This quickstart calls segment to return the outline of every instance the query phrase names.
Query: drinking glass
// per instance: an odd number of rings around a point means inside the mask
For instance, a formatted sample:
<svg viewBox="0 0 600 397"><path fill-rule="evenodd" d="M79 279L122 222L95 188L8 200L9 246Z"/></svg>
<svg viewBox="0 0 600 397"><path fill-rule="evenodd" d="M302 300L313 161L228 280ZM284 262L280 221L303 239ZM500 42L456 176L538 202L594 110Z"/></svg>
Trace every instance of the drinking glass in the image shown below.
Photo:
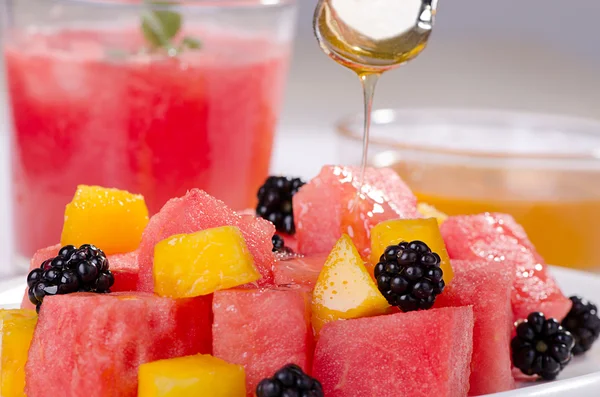
<svg viewBox="0 0 600 397"><path fill-rule="evenodd" d="M79 184L113 187L144 195L150 212L155 214L169 198L182 195L189 189L197 187L205 190L235 209L253 206L257 189L267 176L275 130L281 107L294 30L296 5L294 0L207 0L162 2L125 0L0 0L4 18L4 54L12 131L12 158L14 233L17 253L28 258L35 250L59 242L65 207Z"/></svg>

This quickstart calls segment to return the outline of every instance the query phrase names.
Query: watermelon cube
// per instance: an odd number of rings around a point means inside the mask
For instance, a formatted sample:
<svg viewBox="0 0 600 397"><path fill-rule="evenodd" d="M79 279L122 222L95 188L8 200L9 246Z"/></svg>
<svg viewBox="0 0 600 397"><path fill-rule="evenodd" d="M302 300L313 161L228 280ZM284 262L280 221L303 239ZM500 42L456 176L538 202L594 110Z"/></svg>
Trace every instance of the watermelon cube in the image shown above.
<svg viewBox="0 0 600 397"><path fill-rule="evenodd" d="M442 294L436 300L435 307L472 306L474 315L473 348L473 355L471 363L470 387L469 395L475 396L500 392L513 389L515 385L511 371L511 361L510 342L513 325L510 299L514 275L501 267L484 260L477 261L453 261L452 265L455 272L455 277Z"/></svg>
<svg viewBox="0 0 600 397"><path fill-rule="evenodd" d="M114 396L136 396L138 384L138 369L141 364L158 360L200 353L211 353L211 297L175 300L142 293L115 293L107 294L77 293L68 295L47 296L44 300L30 349L26 369L26 392L29 397L54 396L89 397Z"/></svg>
<svg viewBox="0 0 600 397"><path fill-rule="evenodd" d="M388 397L409 396L436 396L459 397L466 396L469 389L470 362L472 354L473 312L470 306L454 308L444 308L333 322L326 324L321 331L315 350L313 376L322 383L325 397L366 396Z"/></svg>
<svg viewBox="0 0 600 397"><path fill-rule="evenodd" d="M114 284L111 288L111 292L123 292L136 291L139 278L138 251L134 251L129 253L109 255L107 258L109 262L110 269L114 276L115 280Z"/></svg>
<svg viewBox="0 0 600 397"><path fill-rule="evenodd" d="M308 295L304 290L297 288L288 288L284 289L265 289L257 290L235 289L215 292L213 304L214 321L213 326L213 355L230 363L242 365L246 372L246 388L249 396L253 396L257 385L262 379L272 376L278 369L287 364L294 363L306 370L310 364L313 334L310 324L310 303Z"/></svg>
<svg viewBox="0 0 600 397"><path fill-rule="evenodd" d="M314 254L302 257L292 258L278 261L275 265L274 270L274 279L276 285L298 285L313 289L320 273L329 254Z"/></svg>
<svg viewBox="0 0 600 397"><path fill-rule="evenodd" d="M30 261L30 265L29 269L30 271L36 268L41 266L43 262L58 255L59 250L62 246L60 244L56 244L51 246L40 249L36 251Z"/></svg>
<svg viewBox="0 0 600 397"><path fill-rule="evenodd" d="M329 252L343 233L350 235L362 255L368 254L370 242L370 229L382 221L400 218L419 218L416 199L410 189L392 169L367 168L365 172L364 184L361 190L361 197L356 196L360 185L360 171L359 167L324 166L318 176L302 187L293 197L293 205L298 251L304 254L308 254Z"/></svg>
<svg viewBox="0 0 600 397"><path fill-rule="evenodd" d="M108 255L107 258L109 262L110 270L113 274L115 280L114 284L111 288L111 292L121 292L136 291L139 277L138 255L138 251L134 251L129 253ZM33 256L30 262L30 271L40 266L45 261L58 255L61 245L59 244L38 250ZM22 301L21 308L26 309L35 309L35 306L29 301L27 287Z"/></svg>
<svg viewBox="0 0 600 397"><path fill-rule="evenodd" d="M221 201L198 189L191 189L185 196L169 200L160 211L151 218L144 232L140 246L139 261L140 271L138 287L139 291L154 292L153 267L154 246L159 242L174 235L193 233L203 230L223 226L238 226L253 257L255 266L262 276L258 283L260 285L272 284L273 280L272 270L275 260L272 251L272 243L271 239L275 232L275 228L272 223L260 218L238 215Z"/></svg>
<svg viewBox="0 0 600 397"><path fill-rule="evenodd" d="M479 261L483 258L494 263L506 271L512 271L515 275L511 300L514 320L525 319L530 312L541 311L547 316L562 320L571 308L571 302L562 292L556 283L543 259L537 252L527 236L525 231L510 215L494 213L486 213L477 215L449 217L441 226L441 231L451 259Z"/></svg>

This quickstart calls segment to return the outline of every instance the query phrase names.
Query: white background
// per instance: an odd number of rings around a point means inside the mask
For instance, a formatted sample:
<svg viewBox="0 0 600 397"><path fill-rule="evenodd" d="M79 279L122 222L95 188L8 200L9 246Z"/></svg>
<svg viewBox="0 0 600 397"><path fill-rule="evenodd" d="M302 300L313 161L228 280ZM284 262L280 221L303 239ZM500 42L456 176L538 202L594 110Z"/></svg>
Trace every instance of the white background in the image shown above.
<svg viewBox="0 0 600 397"><path fill-rule="evenodd" d="M429 48L413 63L387 75L381 81L376 98L376 106L384 107L403 106L452 106L497 107L557 113L564 113L600 118L600 22L600 1L589 0L440 0L437 23ZM312 36L311 21L315 0L299 0L300 8L297 40L273 166L277 171L308 175L314 174L322 163L335 161L335 150L331 126L341 115L360 110L361 96L356 77L321 54ZM0 281L10 270L9 252L8 167L7 127L4 101L0 99ZM5 96L4 86L0 82L0 98ZM318 161L306 163L307 154Z"/></svg>

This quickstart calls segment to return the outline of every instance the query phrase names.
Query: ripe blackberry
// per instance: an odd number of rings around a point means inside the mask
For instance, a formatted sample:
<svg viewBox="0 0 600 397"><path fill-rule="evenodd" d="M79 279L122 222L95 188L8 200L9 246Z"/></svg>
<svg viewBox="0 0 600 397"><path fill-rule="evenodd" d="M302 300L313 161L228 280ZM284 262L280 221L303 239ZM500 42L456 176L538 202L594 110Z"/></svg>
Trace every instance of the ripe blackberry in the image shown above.
<svg viewBox="0 0 600 397"><path fill-rule="evenodd" d="M555 379L559 372L570 362L575 341L571 333L564 329L556 319L552 318L546 319L541 312L534 312L516 326L516 336L511 340L512 357L513 365L527 375L537 375L546 380Z"/></svg>
<svg viewBox="0 0 600 397"><path fill-rule="evenodd" d="M285 246L284 239L280 236L276 234L272 237L273 250L272 248L273 253L274 252L278 252L282 250Z"/></svg>
<svg viewBox="0 0 600 397"><path fill-rule="evenodd" d="M285 240L279 235L275 234L272 238L272 243L273 245L272 252L287 257L295 254L293 250L285 245Z"/></svg>
<svg viewBox="0 0 600 397"><path fill-rule="evenodd" d="M436 296L442 293L445 286L442 269L440 267L441 260L438 254L433 252L424 242L416 240L411 242L403 242L397 245L388 246L384 252L374 270L374 274L379 289L390 305L396 306L404 312L428 309L433 306Z"/></svg>
<svg viewBox="0 0 600 397"><path fill-rule="evenodd" d="M563 320L562 325L567 331L571 332L575 340L575 345L573 349L573 354L578 355L588 351L600 335L600 320L596 305L578 296L571 296L572 306L571 310Z"/></svg>
<svg viewBox="0 0 600 397"><path fill-rule="evenodd" d="M272 378L263 379L257 386L256 393L256 397L323 397L323 393L322 386L319 381L304 373L300 367L294 364L288 364L276 372Z"/></svg>
<svg viewBox="0 0 600 397"><path fill-rule="evenodd" d="M114 282L114 278L109 269L109 263L103 251L92 245L86 244L78 248L71 245L60 248L58 256L43 262L40 267L32 270L27 277L28 291L28 299L35 305L38 312L45 296L85 291L102 293L109 292Z"/></svg>
<svg viewBox="0 0 600 397"><path fill-rule="evenodd" d="M270 176L258 190L258 204L256 208L257 215L272 222L276 227L277 231L291 234L295 234L295 229L292 206L292 196L305 184L300 178L294 178Z"/></svg>

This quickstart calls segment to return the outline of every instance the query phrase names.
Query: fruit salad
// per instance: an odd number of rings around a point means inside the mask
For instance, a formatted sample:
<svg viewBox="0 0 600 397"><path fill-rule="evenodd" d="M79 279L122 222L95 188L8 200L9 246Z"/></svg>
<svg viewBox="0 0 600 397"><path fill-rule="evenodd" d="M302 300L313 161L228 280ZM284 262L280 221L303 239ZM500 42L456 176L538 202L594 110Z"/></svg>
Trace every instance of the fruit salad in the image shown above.
<svg viewBox="0 0 600 397"><path fill-rule="evenodd" d="M531 381L556 379L574 355L585 354L600 335L600 319L595 305L580 297L565 297L524 231L509 215L490 213L467 216L447 216L425 203L418 203L408 186L390 169L367 169L364 186L358 184L356 168L328 165L312 180L271 175L259 190L257 208L237 214L218 199L197 188L171 200L150 219L142 196L99 186L80 186L66 209L61 243L42 248L32 257L22 309L0 311L0 396L39 397L51 395L77 397L125 396L158 397L197 396L228 397L321 397L474 396L512 390L517 378Z"/></svg>

